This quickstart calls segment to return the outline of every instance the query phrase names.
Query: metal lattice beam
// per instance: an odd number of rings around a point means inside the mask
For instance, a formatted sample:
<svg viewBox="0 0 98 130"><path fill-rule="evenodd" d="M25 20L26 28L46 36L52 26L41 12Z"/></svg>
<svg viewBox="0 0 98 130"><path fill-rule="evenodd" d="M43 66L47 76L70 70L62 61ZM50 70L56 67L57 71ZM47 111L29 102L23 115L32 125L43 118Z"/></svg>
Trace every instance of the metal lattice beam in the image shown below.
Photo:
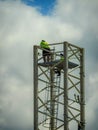
<svg viewBox="0 0 98 130"><path fill-rule="evenodd" d="M72 130L71 126L73 122L76 124L76 128L81 122L81 126L82 130L85 130L85 99L84 74L84 49L79 47L75 45L73 45L67 42L62 42L64 43L56 43L50 44L51 48L54 47L51 50L52 57L53 57L51 62L44 64L43 62L43 58L40 51L44 50L39 46L34 46L33 53L34 51L34 130L43 130L43 126L47 130L61 130L62 127L62 130ZM61 71L61 77L57 77L57 75L54 70L58 68L58 67L62 66L63 67ZM64 60L63 63L60 59L60 53L64 53ZM55 46L55 51L54 49Z"/></svg>

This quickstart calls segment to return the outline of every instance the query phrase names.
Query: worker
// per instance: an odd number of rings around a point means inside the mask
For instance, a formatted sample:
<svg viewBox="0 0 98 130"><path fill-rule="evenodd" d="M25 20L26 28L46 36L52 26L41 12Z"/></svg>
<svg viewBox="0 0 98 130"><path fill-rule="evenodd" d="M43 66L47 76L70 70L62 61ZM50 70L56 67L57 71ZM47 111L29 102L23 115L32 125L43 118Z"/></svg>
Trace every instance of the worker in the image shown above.
<svg viewBox="0 0 98 130"><path fill-rule="evenodd" d="M43 57L44 63L51 61L50 60L50 55L51 55L50 51L50 47L48 43L49 42L47 42L44 40L43 39L40 43L41 48L46 50L43 50L42 54L43 52Z"/></svg>
<svg viewBox="0 0 98 130"><path fill-rule="evenodd" d="M78 130L82 130L82 122L79 122L78 125Z"/></svg>
<svg viewBox="0 0 98 130"><path fill-rule="evenodd" d="M55 74L56 72L58 77L59 76L61 75L61 71L64 67L63 68L63 63L61 63L58 65L57 66L55 70ZM64 56L61 52L60 57L61 62L65 61L64 60Z"/></svg>

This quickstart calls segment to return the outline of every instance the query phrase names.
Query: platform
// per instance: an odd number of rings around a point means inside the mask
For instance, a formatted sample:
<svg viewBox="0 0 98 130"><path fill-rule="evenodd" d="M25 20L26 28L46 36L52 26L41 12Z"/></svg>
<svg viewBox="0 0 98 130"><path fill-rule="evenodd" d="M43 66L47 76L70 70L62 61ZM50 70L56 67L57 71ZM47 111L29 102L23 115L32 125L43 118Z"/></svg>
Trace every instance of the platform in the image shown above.
<svg viewBox="0 0 98 130"><path fill-rule="evenodd" d="M56 64L57 64L56 67L59 67L63 69L63 66L64 66L64 61L60 62L60 60L55 60L56 61L46 62L45 64L44 62L38 63L38 65L43 66L44 67L54 66ZM68 61L68 67L70 69L74 68L78 66L78 64ZM60 63L59 63L60 62Z"/></svg>

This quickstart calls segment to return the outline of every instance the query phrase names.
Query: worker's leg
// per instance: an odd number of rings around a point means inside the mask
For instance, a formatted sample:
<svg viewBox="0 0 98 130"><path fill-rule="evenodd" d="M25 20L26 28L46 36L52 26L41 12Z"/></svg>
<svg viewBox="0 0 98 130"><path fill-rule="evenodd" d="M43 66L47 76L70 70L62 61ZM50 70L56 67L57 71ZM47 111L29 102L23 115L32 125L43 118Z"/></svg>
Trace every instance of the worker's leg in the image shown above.
<svg viewBox="0 0 98 130"><path fill-rule="evenodd" d="M46 52L47 56L47 62L50 62L51 61L50 56L50 49L47 49L47 54Z"/></svg>
<svg viewBox="0 0 98 130"><path fill-rule="evenodd" d="M47 57L45 56L43 56L44 63L47 62Z"/></svg>
<svg viewBox="0 0 98 130"><path fill-rule="evenodd" d="M47 62L47 57L46 52L47 51L43 50L43 57L44 63Z"/></svg>
<svg viewBox="0 0 98 130"><path fill-rule="evenodd" d="M50 51L49 56L49 60L50 62L53 61L53 55Z"/></svg>
<svg viewBox="0 0 98 130"><path fill-rule="evenodd" d="M57 76L60 76L61 74L61 70L58 70L57 74L58 72Z"/></svg>
<svg viewBox="0 0 98 130"><path fill-rule="evenodd" d="M50 55L48 53L47 58L47 62L50 62Z"/></svg>
<svg viewBox="0 0 98 130"><path fill-rule="evenodd" d="M61 69L57 68L56 67L55 72L57 75L58 76L62 75L61 74Z"/></svg>

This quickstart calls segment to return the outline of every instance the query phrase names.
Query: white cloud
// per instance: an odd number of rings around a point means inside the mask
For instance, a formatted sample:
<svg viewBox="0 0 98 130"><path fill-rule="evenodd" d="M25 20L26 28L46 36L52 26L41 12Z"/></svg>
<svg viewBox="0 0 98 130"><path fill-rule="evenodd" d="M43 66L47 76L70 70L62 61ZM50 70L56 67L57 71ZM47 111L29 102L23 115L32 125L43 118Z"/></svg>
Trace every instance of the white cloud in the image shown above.
<svg viewBox="0 0 98 130"><path fill-rule="evenodd" d="M95 117L96 113L93 111L97 109L98 104L96 102L97 94L98 72L94 75L93 75L97 69L98 60L97 59L97 45L98 39L97 34L98 30L97 23L97 10L98 2L94 0L94 1L80 1L75 0L74 3L72 0L68 1L62 0L58 0L54 8L54 11L51 16L44 16L38 12L36 8L34 7L27 6L18 0L13 1L13 0L0 1L0 87L0 125L4 126L9 127L13 124L14 128L15 125L23 127L23 125L28 128L33 126L32 125L32 84L33 60L32 48L34 44L39 44L40 40L44 39L51 43L54 42L68 41L84 47L86 50L86 73L91 75L91 77L86 77L86 84L89 84L90 88L86 88L89 93L86 95L91 98L87 98L87 119L90 122L95 121ZM89 122L88 125L87 130L91 124ZM94 67L92 70L92 65Z"/></svg>
<svg viewBox="0 0 98 130"><path fill-rule="evenodd" d="M32 90L32 86L26 84L20 81L15 77L8 77L10 78L6 77L8 78L4 80L5 82L2 87L3 87L2 93L0 93L1 109L2 113L0 113L2 116L0 123L1 125L2 127L2 125L10 127L10 126L17 127L22 127L27 128L31 127L32 123L32 93L31 88Z"/></svg>
<svg viewBox="0 0 98 130"><path fill-rule="evenodd" d="M98 73L95 73L89 76L89 82L90 86L86 86L89 87L88 91L89 89L88 93L89 92L88 98L87 96L88 100L86 106L86 112L87 126L88 130L90 127L94 127L93 123L94 125L95 123L97 127L98 127L96 123L97 119L96 113L97 115L96 111L98 107L98 102L97 101L98 95L97 91L98 93L98 86L97 88L98 80Z"/></svg>

